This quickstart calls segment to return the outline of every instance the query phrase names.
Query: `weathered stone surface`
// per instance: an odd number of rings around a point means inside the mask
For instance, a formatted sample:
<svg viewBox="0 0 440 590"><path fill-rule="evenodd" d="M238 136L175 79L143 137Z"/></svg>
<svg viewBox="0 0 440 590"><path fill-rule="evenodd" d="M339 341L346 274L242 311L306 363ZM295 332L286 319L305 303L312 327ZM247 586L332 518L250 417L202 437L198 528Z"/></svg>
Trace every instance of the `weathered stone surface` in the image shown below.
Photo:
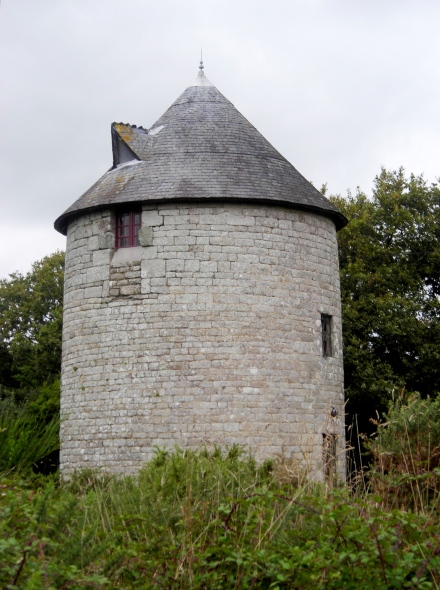
<svg viewBox="0 0 440 590"><path fill-rule="evenodd" d="M323 432L338 435L338 473L344 474L343 448L344 444L341 319L336 235L334 221L324 216L283 207L215 202L205 204L183 203L162 204L148 211L149 219L164 220L153 227L155 246L143 248L142 260L113 264L105 251L90 252L89 248L103 227L113 227L111 211L90 213L69 222L66 264L62 386L61 464L64 474L83 467L102 467L110 471L135 472L152 454L154 446L240 443L249 446L259 460L282 452L297 459L318 476L322 471ZM323 358L321 339L321 312L333 316L333 357ZM338 409L340 419L330 417L332 405ZM143 258L151 250L153 258Z"/></svg>
<svg viewBox="0 0 440 590"><path fill-rule="evenodd" d="M156 209L149 209L143 211L142 216L142 223L143 227L150 227L159 226L163 225L164 221L163 216L159 215Z"/></svg>
<svg viewBox="0 0 440 590"><path fill-rule="evenodd" d="M96 238L98 242L98 248L101 249L109 249L114 248L115 241L115 237L113 233L112 233L108 231L100 233L96 236Z"/></svg>
<svg viewBox="0 0 440 590"><path fill-rule="evenodd" d="M152 227L146 226L142 227L141 227L138 233L138 238L141 245L142 246L146 247L147 246L152 246L153 242L153 232Z"/></svg>

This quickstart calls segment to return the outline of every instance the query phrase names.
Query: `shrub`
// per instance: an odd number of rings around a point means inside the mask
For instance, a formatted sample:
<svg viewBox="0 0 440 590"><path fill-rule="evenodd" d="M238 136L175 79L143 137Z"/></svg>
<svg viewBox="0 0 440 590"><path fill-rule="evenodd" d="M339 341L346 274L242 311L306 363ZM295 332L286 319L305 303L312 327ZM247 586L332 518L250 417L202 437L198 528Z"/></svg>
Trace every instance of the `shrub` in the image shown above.
<svg viewBox="0 0 440 590"><path fill-rule="evenodd" d="M39 588L80 589L84 588L195 589L338 589L435 588L440 582L440 542L438 536L438 516L381 508L376 498L352 498L346 490L334 490L329 494L320 486L300 487L275 480L270 465L258 466L251 458L235 447L230 453L200 449L196 451L159 451L137 477L119 477L91 472L76 473L71 482L56 485L54 480L33 489L24 481L5 479L0 483L0 588Z"/></svg>

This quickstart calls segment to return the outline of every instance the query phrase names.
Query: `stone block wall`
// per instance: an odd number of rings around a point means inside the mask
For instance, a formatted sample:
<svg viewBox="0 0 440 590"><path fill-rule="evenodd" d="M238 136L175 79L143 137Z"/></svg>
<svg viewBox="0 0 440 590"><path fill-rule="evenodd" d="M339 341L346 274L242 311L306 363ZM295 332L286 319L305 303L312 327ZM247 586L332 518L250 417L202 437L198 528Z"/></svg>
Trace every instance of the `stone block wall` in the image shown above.
<svg viewBox="0 0 440 590"><path fill-rule="evenodd" d="M200 444L246 445L259 460L279 453L296 459L318 479L323 473L323 434L337 435L337 471L344 478L344 427L341 320L337 244L334 223L325 217L280 206L224 203L171 203L143 206L141 245L128 252L114 251L114 215L111 210L89 213L70 222L67 241L63 346L62 390L61 468L65 474L76 468L99 467L118 472L134 472L152 455L154 446L196 446ZM322 355L321 314L332 315L332 357ZM338 416L331 417L331 406L337 407Z"/></svg>

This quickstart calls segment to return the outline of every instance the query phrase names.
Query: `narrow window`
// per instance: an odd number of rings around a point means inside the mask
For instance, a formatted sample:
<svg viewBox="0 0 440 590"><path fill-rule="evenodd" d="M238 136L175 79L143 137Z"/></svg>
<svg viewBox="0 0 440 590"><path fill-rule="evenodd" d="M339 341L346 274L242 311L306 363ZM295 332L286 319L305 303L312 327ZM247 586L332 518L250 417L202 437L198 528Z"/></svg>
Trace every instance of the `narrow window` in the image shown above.
<svg viewBox="0 0 440 590"><path fill-rule="evenodd" d="M337 436L334 434L323 433L323 464L324 476L326 481L331 483L334 481L336 474L336 442Z"/></svg>
<svg viewBox="0 0 440 590"><path fill-rule="evenodd" d="M332 316L324 314L321 314L322 339L322 353L324 357L328 357L332 356Z"/></svg>
<svg viewBox="0 0 440 590"><path fill-rule="evenodd" d="M137 246L141 245L138 238L138 233L141 226L141 211L129 211L127 212L121 212L117 214L116 221L116 248L124 248Z"/></svg>

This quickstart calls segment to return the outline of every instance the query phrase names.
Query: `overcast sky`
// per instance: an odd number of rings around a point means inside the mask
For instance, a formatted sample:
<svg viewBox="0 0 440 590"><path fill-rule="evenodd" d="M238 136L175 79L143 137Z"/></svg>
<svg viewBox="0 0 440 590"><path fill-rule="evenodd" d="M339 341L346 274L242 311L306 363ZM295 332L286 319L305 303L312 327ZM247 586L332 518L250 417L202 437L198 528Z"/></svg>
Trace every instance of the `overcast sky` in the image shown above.
<svg viewBox="0 0 440 590"><path fill-rule="evenodd" d="M26 273L33 262L65 246L65 238L53 230L53 221L112 166L110 127L113 120L150 127L197 76L200 51L202 47L206 76L279 151L319 189L325 181L331 194L346 194L348 189L371 193L373 180L383 166L392 170L404 165L408 173L423 174L430 183L440 177L440 33L440 4L439 0L184 0L0 0L1 119L0 124L0 279L17 270Z"/></svg>

